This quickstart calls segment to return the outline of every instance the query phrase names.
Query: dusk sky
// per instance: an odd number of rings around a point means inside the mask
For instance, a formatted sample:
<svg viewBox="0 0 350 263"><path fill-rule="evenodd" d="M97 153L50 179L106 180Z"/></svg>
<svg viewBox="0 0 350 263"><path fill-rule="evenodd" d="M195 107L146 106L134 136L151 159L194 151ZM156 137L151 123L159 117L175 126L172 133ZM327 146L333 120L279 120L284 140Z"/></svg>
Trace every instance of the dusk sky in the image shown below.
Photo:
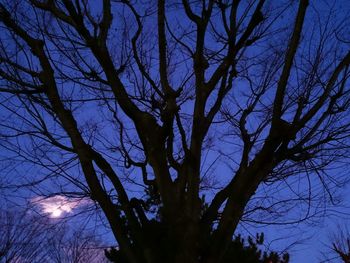
<svg viewBox="0 0 350 263"><path fill-rule="evenodd" d="M231 1L82 1L0 0L0 205L3 211L25 211L26 215L42 217L52 223L95 234L101 249L120 245L124 257L131 261L135 252L137 260L165 257L158 250L179 261L190 256L209 259L203 263L212 263L217 254L223 259L227 253L220 247L229 247L229 232L245 237L265 233L264 251L289 252L291 263L341 262L332 251L332 242L341 229L346 230L350 223L350 114L350 19L350 4L349 0L271 1L253 0ZM163 243L176 244L177 254ZM190 254L192 244L200 254ZM169 238L153 240L153 235ZM141 236L152 231L152 235Z"/></svg>

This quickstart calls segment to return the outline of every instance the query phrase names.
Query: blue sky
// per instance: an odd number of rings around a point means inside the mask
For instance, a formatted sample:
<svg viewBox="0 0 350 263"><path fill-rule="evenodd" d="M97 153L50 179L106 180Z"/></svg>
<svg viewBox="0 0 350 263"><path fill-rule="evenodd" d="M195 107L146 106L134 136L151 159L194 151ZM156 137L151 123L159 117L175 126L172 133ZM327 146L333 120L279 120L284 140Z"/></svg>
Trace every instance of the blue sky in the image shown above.
<svg viewBox="0 0 350 263"><path fill-rule="evenodd" d="M309 182L304 173L270 185L262 185L256 193L251 204L267 205L282 199L287 200L277 208L286 212L277 218L278 213L258 211L252 213L251 218L281 224L255 227L253 223L243 222L238 230L244 234L259 232L265 232L267 241L273 249L284 249L292 243L301 239L302 243L290 248L292 263L301 262L319 262L320 252L325 251L329 236L337 225L347 224L349 216L346 202L334 208L330 205L327 194L315 175ZM70 200L63 204L57 198L61 191L78 199L86 186L80 168L70 153L61 154L48 144L26 139L9 139L3 140L0 154L3 178L0 182L8 188L2 191L9 201L21 204L32 203L33 197L52 196L47 203L38 206L45 215L56 217L69 216L79 210ZM136 185L141 181L140 171L125 169L122 156L113 155L119 146L119 127L114 121L111 113L97 101L84 104L75 102L68 106L75 108L74 115L79 121L79 126L87 141L96 136L98 140L90 142L96 148L104 152L126 184L131 196L142 196L143 188ZM223 139L234 137L234 132L229 124L214 126L209 132L205 145L202 169L213 181L219 187L224 185L237 168L237 162L241 153L242 143L235 138L228 142ZM8 120L12 126L30 129L32 124L17 116L26 116L26 109L21 108L18 100L11 101L12 96L2 95L1 100L3 109L0 113L1 124ZM245 80L240 79L234 83L238 86L223 105L236 114L248 101L244 93L249 87ZM130 138L127 146L130 147L130 153L140 160L144 157L137 147L140 143L134 131L134 127L117 106L112 103L108 106L115 107L125 124L125 130L129 131ZM72 84L61 82L59 89L66 98L70 96L80 99L90 99L97 95L92 91L86 92ZM54 133L61 142L69 145L69 141L63 132L55 117L43 110L39 112L46 120L48 129ZM348 198L350 190L346 188L338 191L335 187L336 183L328 181L335 198L335 203ZM329 6L327 1L312 1L310 12L320 11L320 17L324 18ZM22 192L14 186L20 182L24 184L41 178L49 174L49 179ZM190 62L183 62L180 67L173 69L179 73L171 78L177 86L183 79ZM193 99L189 99L180 107L184 122L189 125L187 120L193 109ZM299 197L306 198L310 184L313 188L315 200L308 205L299 200L295 203L289 203L291 198ZM179 22L180 27L190 27L187 20L183 21L184 15L174 8L169 20ZM331 176L338 179L346 179L347 162L340 167L329 171ZM73 75L76 73L69 70L70 64L67 57L56 56L60 68ZM283 224L303 217L308 213L317 215L306 222L284 226ZM314 20L313 16L306 21L304 39L310 38ZM257 112L249 121L251 131L257 127L261 112ZM26 159L17 152L8 150L13 146L20 148L20 153L29 156L34 153L40 157L34 159ZM248 62L264 47L263 43L248 53L246 58ZM281 20L286 25L290 25L295 13L287 13ZM96 66L96 61L84 50L81 55L92 65ZM138 77L133 78L126 75L133 72L127 72L123 81L129 85L132 93L132 80L136 81ZM149 27L149 47L154 45L154 28ZM348 1L338 1L336 7L340 10L346 10ZM282 45L284 39L278 34L270 36L272 40ZM271 98L273 89L261 102L261 111ZM135 29L135 22L117 20L122 24L126 23L131 31ZM217 47L218 45L213 38L208 38L208 46ZM125 54L115 53L115 58L118 64ZM102 220L92 212L90 224L94 225L93 220ZM157 61L150 70L152 74L157 75ZM210 190L204 191L209 201L214 193ZM115 38L126 32L117 30L113 31ZM98 223L98 228L105 232L103 220ZM117 50L125 43L116 43L112 50ZM123 14L124 10L114 8L115 13ZM94 11L99 12L98 4L94 3ZM108 181L105 185L108 191L112 191ZM296 81L298 76L292 75L291 82ZM268 126L261 136L263 142ZM48 164L52 165L49 169L40 167ZM56 165L59 161L62 165L59 170ZM180 56L174 56L176 61L181 60ZM344 16L344 11L339 13L339 17ZM75 180L75 186L71 184L71 179ZM32 164L33 161L39 162L37 166ZM295 12L296 4L290 10ZM152 26L152 19L148 23ZM308 48L302 45L301 49ZM7 110L12 107L12 112ZM184 37L184 41L190 41Z"/></svg>

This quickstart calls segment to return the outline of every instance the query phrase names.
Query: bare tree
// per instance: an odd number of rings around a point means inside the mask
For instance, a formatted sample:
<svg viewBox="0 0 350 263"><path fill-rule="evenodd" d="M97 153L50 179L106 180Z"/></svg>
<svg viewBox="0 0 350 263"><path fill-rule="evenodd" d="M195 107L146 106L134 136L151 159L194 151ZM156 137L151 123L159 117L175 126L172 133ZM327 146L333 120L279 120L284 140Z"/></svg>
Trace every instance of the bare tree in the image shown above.
<svg viewBox="0 0 350 263"><path fill-rule="evenodd" d="M60 222L53 220L41 215L35 214L30 210L24 211L11 209L13 210L2 210L0 216L0 262L9 263L43 262L62 263L84 263L86 262L97 263L108 262L103 253L105 248L95 235L80 227L73 229L67 226L64 222Z"/></svg>
<svg viewBox="0 0 350 263"><path fill-rule="evenodd" d="M14 212L2 210L0 216L0 262L33 262L43 260L45 257L43 250L46 233L42 231L45 227L46 223L44 219L39 220L37 218L26 215L26 212Z"/></svg>
<svg viewBox="0 0 350 263"><path fill-rule="evenodd" d="M293 222L303 220L318 212L314 204L319 208L320 198L332 200L333 188L343 182L338 175L349 148L349 89L348 85L350 56L349 47L349 28L345 5L323 1L213 1L119 1L103 0L100 5L91 1L48 0L2 1L0 7L1 37L0 43L1 111L1 133L2 158L8 165L10 174L23 174L23 169L40 167L37 172L17 177L8 187L30 186L37 190L40 185L48 193L58 192L70 195L88 195L99 204L119 245L121 256L128 262L220 262L240 221L268 223L294 207L300 214Z"/></svg>
<svg viewBox="0 0 350 263"><path fill-rule="evenodd" d="M55 235L52 235L50 239L47 239L46 246L46 251L47 255L46 260L53 263L85 263L83 262L99 263L108 262L108 261L104 254L104 250L106 247L102 246L103 243L98 241L94 233L86 233L87 231L83 229L76 229L72 230L66 226L62 226L55 230Z"/></svg>

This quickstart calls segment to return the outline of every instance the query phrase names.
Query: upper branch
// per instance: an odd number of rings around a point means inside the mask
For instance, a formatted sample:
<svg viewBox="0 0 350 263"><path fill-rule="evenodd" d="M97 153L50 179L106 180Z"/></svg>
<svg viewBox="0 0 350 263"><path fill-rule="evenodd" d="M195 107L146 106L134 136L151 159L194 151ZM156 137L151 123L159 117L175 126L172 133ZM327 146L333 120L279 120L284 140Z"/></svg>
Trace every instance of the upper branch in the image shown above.
<svg viewBox="0 0 350 263"><path fill-rule="evenodd" d="M159 60L159 66L160 80L166 97L167 97L172 93L172 89L169 84L167 73L167 69L168 65L167 60L167 43L165 29L165 1L163 0L159 0L158 3L158 38Z"/></svg>
<svg viewBox="0 0 350 263"><path fill-rule="evenodd" d="M283 103L285 95L286 88L291 71L293 63L294 57L298 48L305 17L306 11L308 4L308 0L301 0L300 2L292 36L289 43L285 58L284 65L277 87L277 89L274 101L273 114L273 125L281 118L282 112Z"/></svg>

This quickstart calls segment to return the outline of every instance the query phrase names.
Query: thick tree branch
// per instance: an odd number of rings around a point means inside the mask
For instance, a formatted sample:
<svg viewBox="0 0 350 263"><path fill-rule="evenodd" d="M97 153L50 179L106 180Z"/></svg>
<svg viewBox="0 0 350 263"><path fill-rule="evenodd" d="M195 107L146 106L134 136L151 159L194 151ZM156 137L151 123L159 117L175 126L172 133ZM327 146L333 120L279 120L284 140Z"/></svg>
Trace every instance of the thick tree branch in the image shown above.
<svg viewBox="0 0 350 263"><path fill-rule="evenodd" d="M276 122L281 118L282 112L283 103L286 89L288 81L291 71L293 63L294 57L298 48L305 17L306 11L308 4L308 0L301 0L299 6L297 16L295 22L293 33L289 43L285 58L284 65L277 87L277 89L274 101L273 112L273 124L271 125L276 125Z"/></svg>

